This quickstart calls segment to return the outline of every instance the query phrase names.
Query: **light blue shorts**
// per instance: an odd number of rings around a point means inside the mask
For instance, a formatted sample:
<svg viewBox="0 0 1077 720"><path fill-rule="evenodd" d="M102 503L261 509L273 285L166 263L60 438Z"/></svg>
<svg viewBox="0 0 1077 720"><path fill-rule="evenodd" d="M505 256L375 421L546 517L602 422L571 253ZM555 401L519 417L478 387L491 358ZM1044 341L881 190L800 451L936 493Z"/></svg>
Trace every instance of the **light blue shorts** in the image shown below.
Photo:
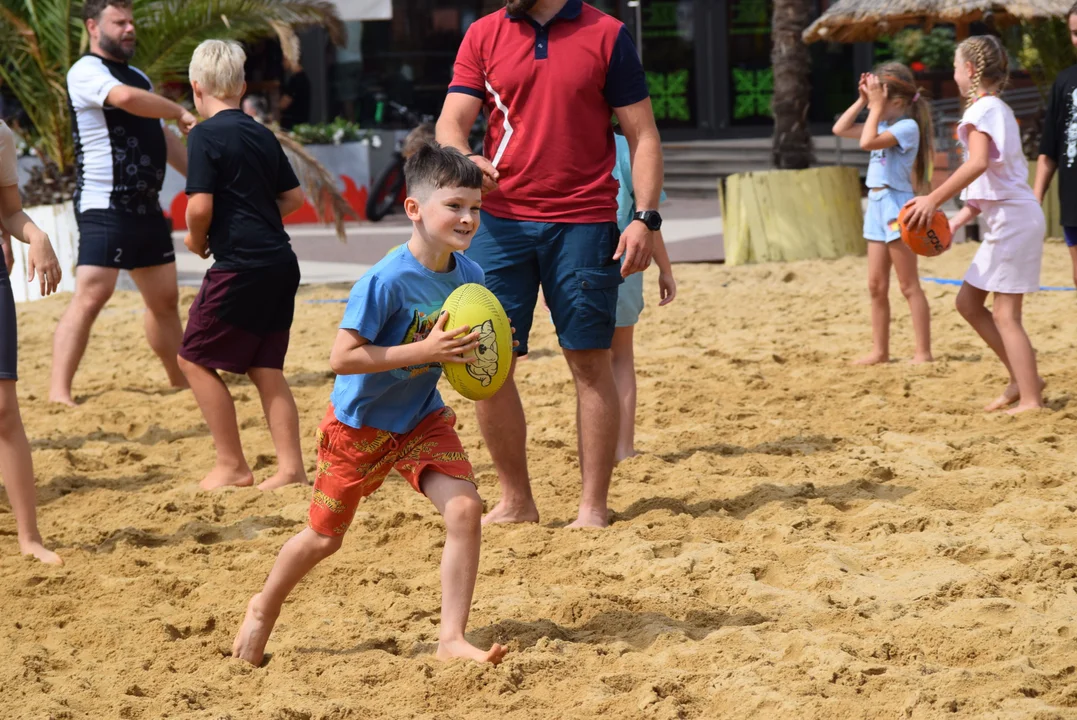
<svg viewBox="0 0 1077 720"><path fill-rule="evenodd" d="M891 228L892 224L896 225L896 221L904 205L915 197L915 193L895 190L888 188L879 188L869 190L867 210L865 214L863 230L863 237L869 241L890 242L900 239L901 233L899 228Z"/></svg>
<svg viewBox="0 0 1077 720"><path fill-rule="evenodd" d="M618 296L616 310L616 327L630 327L637 324L644 308L643 272L639 272L628 276L618 290Z"/></svg>

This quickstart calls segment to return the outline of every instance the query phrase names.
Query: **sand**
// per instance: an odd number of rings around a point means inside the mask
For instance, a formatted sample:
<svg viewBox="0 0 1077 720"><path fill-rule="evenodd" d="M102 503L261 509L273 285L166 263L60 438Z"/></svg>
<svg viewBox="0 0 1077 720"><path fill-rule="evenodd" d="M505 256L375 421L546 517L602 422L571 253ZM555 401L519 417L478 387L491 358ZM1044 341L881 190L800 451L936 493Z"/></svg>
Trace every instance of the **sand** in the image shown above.
<svg viewBox="0 0 1077 720"><path fill-rule="evenodd" d="M928 284L938 362L928 366L849 367L869 344L865 259L750 267L678 266L680 297L670 308L649 307L638 330L640 456L617 467L611 498L615 523L607 531L568 531L579 491L571 382L546 319L537 320L531 359L519 372L531 425L529 451L542 524L487 529L469 635L476 644L507 643L512 652L500 668L435 660L443 527L433 507L395 476L363 506L342 551L309 575L286 605L261 669L225 658L249 596L260 588L279 547L304 525L310 489L200 493L195 485L212 462L213 445L191 394L162 391L163 373L142 339L138 296L118 294L100 318L77 382L78 410L51 408L45 401L51 335L65 297L20 307L21 396L38 475L42 532L68 563L58 570L18 556L10 508L0 493L0 718L363 720L374 718L773 718L1077 717L1077 496L1077 411L1070 402L1077 385L1074 293L1044 292L1028 299L1025 316L1048 384L1049 410L1014 418L980 411L1005 384L1000 365L952 308L957 288ZM346 297L345 285L302 289L287 368L308 439L323 415L333 380L326 361L343 305L304 301ZM233 377L245 445L260 480L276 468L254 387ZM446 387L488 506L498 498L497 483L470 406ZM922 274L959 279L976 248L967 244L922 265ZM894 355L912 356L910 317L894 281ZM1044 260L1044 284L1070 284L1066 248L1052 243ZM653 270L646 279L649 302L658 294Z"/></svg>

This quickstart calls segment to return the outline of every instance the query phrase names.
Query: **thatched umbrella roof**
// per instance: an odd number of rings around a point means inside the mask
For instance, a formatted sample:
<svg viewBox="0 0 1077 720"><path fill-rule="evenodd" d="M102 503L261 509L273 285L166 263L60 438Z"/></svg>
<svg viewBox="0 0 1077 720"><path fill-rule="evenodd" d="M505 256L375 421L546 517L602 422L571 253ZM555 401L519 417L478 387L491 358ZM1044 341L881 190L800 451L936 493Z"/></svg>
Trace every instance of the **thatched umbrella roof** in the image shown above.
<svg viewBox="0 0 1077 720"><path fill-rule="evenodd" d="M889 35L906 26L916 24L930 25L938 23L950 23L958 26L960 36L969 23L980 21L990 14L998 25L1026 19L1064 16L1073 4L1073 0L1016 0L1008 3L989 0L838 0L803 33L805 42L827 41L848 43L872 41L881 35Z"/></svg>

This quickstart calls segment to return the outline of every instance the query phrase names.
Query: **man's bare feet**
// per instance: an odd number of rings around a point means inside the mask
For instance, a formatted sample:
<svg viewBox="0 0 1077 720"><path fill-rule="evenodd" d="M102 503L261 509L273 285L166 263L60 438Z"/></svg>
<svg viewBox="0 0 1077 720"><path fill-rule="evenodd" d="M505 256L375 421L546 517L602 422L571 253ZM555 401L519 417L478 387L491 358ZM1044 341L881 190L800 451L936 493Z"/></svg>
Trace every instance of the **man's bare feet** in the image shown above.
<svg viewBox="0 0 1077 720"><path fill-rule="evenodd" d="M913 365L927 364L934 362L932 354L921 355L916 353L913 358L909 362Z"/></svg>
<svg viewBox="0 0 1077 720"><path fill-rule="evenodd" d="M566 527L570 529L589 528L605 528L609 526L609 511L604 509L602 510L586 510L581 508L575 521Z"/></svg>
<svg viewBox="0 0 1077 720"><path fill-rule="evenodd" d="M254 484L253 474L248 467L238 468L215 465L208 475L200 483L200 488L204 490L212 490L224 487L248 487Z"/></svg>
<svg viewBox="0 0 1077 720"><path fill-rule="evenodd" d="M443 662L458 658L467 659L482 663L500 664L507 652L507 648L495 643L487 652L471 645L465 638L461 637L453 640L439 641L436 657Z"/></svg>
<svg viewBox="0 0 1077 720"><path fill-rule="evenodd" d="M508 504L503 498L495 507L482 518L482 525L509 523L537 523L539 519L539 513L532 499L525 504Z"/></svg>
<svg viewBox="0 0 1077 720"><path fill-rule="evenodd" d="M264 651L278 615L270 616L261 605L261 594L256 594L249 602L245 617L233 644L232 657L244 660L257 667L262 664L264 657Z"/></svg>
<svg viewBox="0 0 1077 720"><path fill-rule="evenodd" d="M629 458L637 456L639 454L637 450L633 449L625 450L618 448L615 455L615 463L619 463Z"/></svg>
<svg viewBox="0 0 1077 720"><path fill-rule="evenodd" d="M79 407L71 396L70 392L64 393L54 392L50 392L49 399L50 402L67 406L72 408Z"/></svg>
<svg viewBox="0 0 1077 720"><path fill-rule="evenodd" d="M279 471L259 484L258 489L263 491L279 489L290 484L298 484L309 485L309 481L305 472L301 470L298 473L292 472Z"/></svg>
<svg viewBox="0 0 1077 720"><path fill-rule="evenodd" d="M58 566L63 565L63 560L54 552L48 549L39 541L34 541L20 541L20 550L23 555L31 555L40 561L44 563Z"/></svg>
<svg viewBox="0 0 1077 720"><path fill-rule="evenodd" d="M861 358L851 363L856 366L865 366L881 364L885 364L889 362L889 355L876 352L873 352L868 355Z"/></svg>

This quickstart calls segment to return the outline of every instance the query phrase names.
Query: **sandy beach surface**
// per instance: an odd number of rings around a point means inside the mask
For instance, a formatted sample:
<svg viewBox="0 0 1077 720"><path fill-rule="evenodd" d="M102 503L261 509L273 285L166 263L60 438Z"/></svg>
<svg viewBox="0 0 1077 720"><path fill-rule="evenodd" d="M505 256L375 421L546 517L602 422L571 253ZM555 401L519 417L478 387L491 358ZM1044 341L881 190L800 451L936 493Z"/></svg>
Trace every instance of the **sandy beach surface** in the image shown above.
<svg viewBox="0 0 1077 720"><path fill-rule="evenodd" d="M647 273L648 309L636 333L640 400L637 456L617 467L611 496L615 522L607 531L569 531L579 486L571 380L545 316L536 319L531 358L518 372L530 422L529 453L541 524L487 528L469 635L476 644L506 643L512 652L499 668L434 659L440 603L438 565L445 532L434 507L395 476L362 506L342 551L315 569L287 603L260 669L226 658L249 596L260 588L281 544L305 525L310 488L199 493L196 483L213 463L213 443L191 393L162 390L164 374L143 340L138 296L119 293L100 317L76 383L78 410L45 403L52 331L67 297L20 306L20 397L36 463L42 533L68 564L55 569L18 556L11 507L0 493L0 719L368 720L386 718L937 718L1077 718L1077 319L1074 292L1043 292L1026 299L1025 321L1039 355L1049 409L1015 418L981 411L1006 384L1001 366L952 308L957 287L927 283L937 363L914 367L908 308L892 281L894 363L873 369L848 366L870 346L865 258L747 267L677 266L680 296L672 306L658 309L656 271ZM325 410L333 379L326 360L344 304L347 285L302 287L286 371L299 403L308 469L314 471L313 433ZM246 449L259 480L275 471L273 450L253 385L231 376ZM444 384L488 507L498 498L497 482L470 405ZM960 279L976 247L968 244L920 265L924 276ZM1044 285L1070 285L1070 262L1062 244L1050 243L1044 260ZM196 291L181 290L184 316Z"/></svg>

